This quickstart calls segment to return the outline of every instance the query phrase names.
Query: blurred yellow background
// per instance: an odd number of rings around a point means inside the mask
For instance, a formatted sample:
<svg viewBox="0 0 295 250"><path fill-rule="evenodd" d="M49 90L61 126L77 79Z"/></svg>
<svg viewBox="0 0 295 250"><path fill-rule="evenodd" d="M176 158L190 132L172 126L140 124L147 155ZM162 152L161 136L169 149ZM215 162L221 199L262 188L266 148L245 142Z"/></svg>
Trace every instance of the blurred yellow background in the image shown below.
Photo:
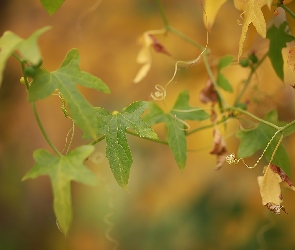
<svg viewBox="0 0 295 250"><path fill-rule="evenodd" d="M111 234L119 243L119 250L138 250L267 249L295 249L295 194L288 190L283 190L284 204L289 214L275 215L262 206L256 177L262 174L263 162L254 170L246 169L243 165L233 166L226 165L218 172L214 171L216 158L209 153L213 144L212 128L188 136L188 164L183 172L179 170L168 147L127 135L134 160L127 192L119 187L112 176L105 155L105 141L100 142L96 147L97 165L88 160L87 165L96 173L101 183L95 188L73 183L73 201L74 219L69 236L65 239L56 226L52 205L52 193L48 176L21 182L21 178L35 164L31 154L38 148L49 149L37 126L25 89L19 82L21 75L20 65L12 58L8 62L0 92L0 249L15 250L58 250L63 249L84 250L113 249L113 243L107 240L105 233L107 226L103 218L112 211L114 226ZM38 0L1 0L0 5L0 32L10 30L25 38L37 29L49 25L53 28L39 39L45 69L56 70L70 48L78 48L81 58L80 68L102 79L111 89L111 96L83 88L78 87L92 105L103 107L109 111L120 110L136 100L151 100L150 95L156 84L165 85L172 77L176 60L192 60L201 52L172 33L157 38L171 54L171 58L152 51L152 67L146 78L136 85L133 80L141 65L136 63L136 56L140 49L139 40L144 31L163 28L163 23L155 0L103 1L98 6L96 1L66 1L52 17L47 14ZM286 69L286 82L281 84L267 59L255 76L244 100L249 100L249 110L257 115L262 116L272 109L278 109L280 119L290 121L295 119L294 90L289 84L294 84L295 76ZM221 56L232 54L236 59L241 28L238 23L240 13L234 8L233 1L228 1L221 9L210 34L208 46L211 50L210 61L213 69ZM203 22L203 11L200 1L190 0L162 0L170 24L202 45L206 46L206 32ZM191 105L200 106L199 93L206 83L208 77L202 60L196 64L178 71L175 79L168 88L166 104L171 107L180 91L189 88ZM54 95L47 99L37 102L37 107L48 135L60 150L64 147L66 135L72 123L63 116L60 99ZM245 56L254 51L259 58L267 51L268 41L257 36L255 29L250 27L244 51ZM223 72L238 91L249 70L241 68L236 61L233 65ZM220 127L227 142L229 152L237 152L238 142L234 135L239 127L238 121L228 123L226 130ZM287 138L284 142L293 164L294 135ZM77 128L73 147L85 143L81 138L82 133ZM165 131L163 126L159 125L154 128L163 140ZM277 23L281 17L275 18L264 9L270 23ZM246 160L249 165L254 164L260 155ZM224 93L229 103L236 95ZM190 125L196 127L205 124L204 122L195 122ZM114 209L109 208L110 202L114 205Z"/></svg>

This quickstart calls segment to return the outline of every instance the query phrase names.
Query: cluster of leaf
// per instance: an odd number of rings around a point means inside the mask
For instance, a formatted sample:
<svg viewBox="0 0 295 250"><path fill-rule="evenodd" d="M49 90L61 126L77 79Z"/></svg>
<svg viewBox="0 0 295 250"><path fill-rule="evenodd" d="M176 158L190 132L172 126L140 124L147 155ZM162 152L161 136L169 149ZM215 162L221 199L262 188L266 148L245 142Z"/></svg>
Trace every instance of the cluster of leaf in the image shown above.
<svg viewBox="0 0 295 250"><path fill-rule="evenodd" d="M133 162L132 154L127 141L126 133L131 133L130 129L134 130L137 136L150 139L156 141L158 137L150 126L159 123L164 123L167 130L166 142L170 148L177 164L182 171L185 167L186 160L188 128L186 121L201 121L211 118L213 130L213 148L210 153L217 155L217 169L221 167L226 159L227 149L225 141L217 128L218 120L214 105L218 103L220 113L225 117L221 123L232 115L231 110L243 112L235 107L230 108L224 101L219 90L233 92L233 87L223 73L223 69L231 64L234 60L234 56L224 56L219 60L215 77L211 76L207 84L202 90L199 97L202 102L211 104L211 111L210 115L200 108L189 106L189 92L185 90L180 93L174 105L169 112L165 112L158 104L141 101L134 102L120 112L116 111L110 112L100 107L93 107L81 94L77 89L76 84L105 93L110 93L108 86L100 79L79 69L80 56L77 49L70 50L59 68L51 73L42 66L42 59L37 42L38 37L50 28L46 27L35 32L27 39L23 39L8 30L0 39L0 85L5 66L9 57L14 56L21 64L28 94L28 99L34 106L36 101L43 99L51 95L57 90L67 104L70 117L73 121L84 133L86 138L93 140L91 144L95 144L103 139L106 139L106 153L114 178L121 187L126 188L129 180L130 169ZM54 196L54 210L61 230L67 235L72 219L70 182L75 181L90 185L96 185L98 181L95 175L83 165L94 149L92 145L86 145L75 148L64 156L52 145L55 155L41 149L34 151L35 166L22 179L35 178L41 175L48 175L51 180ZM291 171L289 159L284 147L279 144L279 137L269 142L276 130L265 123L260 123L252 130L240 130L236 135L241 141L238 152L239 157L249 157L259 150L265 150L265 156L268 161L272 160L275 165L271 165L266 169L264 177L259 179L264 205L277 213L282 209L281 202L275 199L276 192L269 198L265 198L272 183L269 179L270 169L277 174L270 177L278 183L285 182L294 190L292 183L286 177ZM260 35L270 40L268 56L276 73L282 80L284 79L283 66L282 48L286 47L286 43L294 40L293 36L288 33L287 25L292 21L282 23L279 27L273 25L266 31L266 23L261 9L265 4L270 8L273 0L234 0L235 7L244 14L242 32L239 47L238 59L242 55L243 47L249 24L253 24ZM145 76L150 68L151 62L149 50L152 46L156 51L171 55L150 33L145 33L146 42L138 61L144 65L135 79L137 83ZM216 15L219 9L226 0L205 0L205 23L208 29L212 27ZM49 14L53 14L62 4L63 0L55 1L41 0L42 4ZM264 117L264 121L281 127L287 124L278 121L277 112L271 112ZM253 54L247 58L247 65L240 62L243 67L250 66L253 72L261 61ZM295 56L292 49L289 56L289 66L294 67ZM46 139L40 120L36 117L38 123ZM144 118L140 117L148 107L148 113ZM284 134L291 134L294 130L290 130ZM166 30L159 30L158 35Z"/></svg>
<svg viewBox="0 0 295 250"><path fill-rule="evenodd" d="M234 6L243 14L242 25L242 31L239 44L238 60L241 56L243 51L243 46L249 26L252 23L261 37L270 39L270 42L268 56L277 75L283 82L284 78L283 68L284 64L282 54L282 49L286 47L286 43L293 41L295 33L294 26L294 18L288 13L286 13L286 19L287 23L283 23L278 27L272 25L267 31L266 25L266 21L261 8L267 4L270 12L274 10L273 4L280 7L284 7L287 4L285 8L295 11L295 1L285 1L282 4L281 1L265 0L234 0ZM214 23L217 14L222 5L227 1L225 0L206 0L205 3L204 22L208 30L210 30ZM294 71L294 54L288 60L289 67ZM292 35L287 33L291 31ZM294 47L291 51L295 49Z"/></svg>
<svg viewBox="0 0 295 250"><path fill-rule="evenodd" d="M121 112L116 112L110 113L102 108L95 108L81 95L76 86L77 84L106 93L110 93L109 89L102 80L86 72L81 71L79 68L80 57L77 49L73 49L69 51L61 65L57 70L50 72L40 65L42 60L37 43L38 37L50 28L46 27L37 31L27 39L22 39L10 31L4 33L0 40L0 84L2 81L2 75L8 58L13 55L19 60L22 66L26 83L30 79L32 80L27 84L28 98L29 102L34 103L49 96L58 90L67 104L71 118L76 125L90 138L97 139L100 135L104 135L107 144L106 151L110 166L116 180L120 186L126 187L129 177L130 168L133 160L128 145L126 137L126 128L133 128L139 136L153 139L157 139L157 134L139 117L146 109L149 103L141 101L135 102ZM55 150L55 155L43 150L36 150L33 155L36 162L35 166L26 174L23 180L30 178L35 178L41 175L48 175L51 180L54 197L54 210L61 230L66 234L70 226L72 214L71 209L71 195L70 184L71 180L94 186L97 182L97 177L84 166L84 162L94 150L94 146L89 145L79 147L64 155ZM30 72L34 70L32 74L26 72Z"/></svg>

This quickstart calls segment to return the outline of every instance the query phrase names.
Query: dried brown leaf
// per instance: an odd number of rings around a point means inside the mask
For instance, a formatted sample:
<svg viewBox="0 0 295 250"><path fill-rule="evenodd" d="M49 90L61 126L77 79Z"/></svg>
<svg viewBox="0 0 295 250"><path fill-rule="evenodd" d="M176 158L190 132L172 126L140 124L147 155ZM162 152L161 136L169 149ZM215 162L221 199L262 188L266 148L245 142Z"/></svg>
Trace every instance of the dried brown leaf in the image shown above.
<svg viewBox="0 0 295 250"><path fill-rule="evenodd" d="M152 42L151 46L153 47L156 52L165 54L169 56L171 56L171 55L165 47L151 34L149 34L150 39L151 37Z"/></svg>
<svg viewBox="0 0 295 250"><path fill-rule="evenodd" d="M276 214L280 214L280 210L282 210L286 212L284 208L281 204L283 200L281 192L280 184L282 183L285 186L295 191L294 185L284 171L279 167L273 164L269 164L271 165L265 167L264 170L264 175L258 177L258 183L260 188L260 192L262 197L262 204L268 208L270 210L276 213Z"/></svg>
<svg viewBox="0 0 295 250"><path fill-rule="evenodd" d="M213 84L211 80L209 79L207 82L205 87L200 91L199 97L201 101L201 102L205 103L209 103L210 102L215 103L217 100L217 94Z"/></svg>
<svg viewBox="0 0 295 250"><path fill-rule="evenodd" d="M217 155L217 161L216 165L215 170L219 170L223 165L226 160L227 151L226 144L225 140L224 139L218 130L215 128L213 132L214 142L213 148L210 152L210 154L214 154Z"/></svg>

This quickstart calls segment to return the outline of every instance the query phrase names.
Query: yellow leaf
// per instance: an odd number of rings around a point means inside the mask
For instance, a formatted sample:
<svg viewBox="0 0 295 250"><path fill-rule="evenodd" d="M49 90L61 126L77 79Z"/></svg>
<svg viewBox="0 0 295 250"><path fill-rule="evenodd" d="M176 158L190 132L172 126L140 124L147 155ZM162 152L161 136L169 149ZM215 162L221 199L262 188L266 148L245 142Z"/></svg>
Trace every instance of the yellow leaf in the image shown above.
<svg viewBox="0 0 295 250"><path fill-rule="evenodd" d="M269 9L271 9L271 7L273 0L266 0L266 3Z"/></svg>
<svg viewBox="0 0 295 250"><path fill-rule="evenodd" d="M295 46L294 46L290 48L288 56L288 61L287 59L288 66L293 73L295 70Z"/></svg>
<svg viewBox="0 0 295 250"><path fill-rule="evenodd" d="M269 164L271 165L265 167L264 170L264 176L259 176L258 179L258 183L260 188L260 192L262 197L262 204L266 206L272 211L273 211L277 214L281 214L280 213L281 208L284 212L285 211L283 206L281 206L282 201L283 201L281 193L280 183L281 183L285 186L295 191L295 189L292 183L289 178L282 169L278 167L273 164Z"/></svg>
<svg viewBox="0 0 295 250"><path fill-rule="evenodd" d="M141 81L147 74L151 67L151 63L145 63L147 64L143 64L143 65L138 72L135 77L133 81L135 83L137 83Z"/></svg>
<svg viewBox="0 0 295 250"><path fill-rule="evenodd" d="M212 25L213 26L216 16L218 12L218 11L221 7L226 1L227 0L205 0L205 10L203 18L204 20L205 25L207 29L207 30L211 30Z"/></svg>
<svg viewBox="0 0 295 250"><path fill-rule="evenodd" d="M294 37L295 35L295 19L288 13L286 13L286 20L290 29L291 32ZM293 1L286 5L286 7L288 7L294 14L295 10L295 1ZM285 2L284 3L285 5Z"/></svg>
<svg viewBox="0 0 295 250"><path fill-rule="evenodd" d="M244 42L246 38L246 34L248 30L250 23L252 23L256 29L259 35L260 34L264 39L266 36L266 25L264 17L262 12L261 7L266 4L266 0L253 0L241 1L235 0L235 5L238 9L243 11L244 15L244 21L242 29L242 33L240 39L239 46L239 50L238 59L242 55L243 47Z"/></svg>
<svg viewBox="0 0 295 250"><path fill-rule="evenodd" d="M269 167L268 165L265 169L264 176L259 176L258 179L258 183L260 188L260 192L262 197L262 204L265 205L268 203L272 203L278 205L280 205L282 201L281 196L281 192L280 185L279 185L282 181L280 176L272 171Z"/></svg>

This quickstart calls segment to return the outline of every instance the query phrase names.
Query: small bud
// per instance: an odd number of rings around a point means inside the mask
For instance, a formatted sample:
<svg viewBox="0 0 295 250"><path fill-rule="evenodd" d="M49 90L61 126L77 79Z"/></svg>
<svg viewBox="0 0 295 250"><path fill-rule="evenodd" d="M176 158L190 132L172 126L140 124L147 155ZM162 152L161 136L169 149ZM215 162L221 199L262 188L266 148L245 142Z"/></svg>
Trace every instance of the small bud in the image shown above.
<svg viewBox="0 0 295 250"><path fill-rule="evenodd" d="M250 59L248 60L251 60L253 64L255 64L259 61L258 60L257 56L253 53L251 54L250 54L248 58Z"/></svg>
<svg viewBox="0 0 295 250"><path fill-rule="evenodd" d="M23 76L22 78L21 76L20 81L21 84L25 84L25 80Z"/></svg>
<svg viewBox="0 0 295 250"><path fill-rule="evenodd" d="M243 67L248 67L249 65L249 59L247 58L243 58L245 59L240 60L239 64Z"/></svg>
<svg viewBox="0 0 295 250"><path fill-rule="evenodd" d="M25 71L25 75L30 77L34 77L36 73L36 69L34 67L30 66L26 68L25 67L24 73Z"/></svg>

